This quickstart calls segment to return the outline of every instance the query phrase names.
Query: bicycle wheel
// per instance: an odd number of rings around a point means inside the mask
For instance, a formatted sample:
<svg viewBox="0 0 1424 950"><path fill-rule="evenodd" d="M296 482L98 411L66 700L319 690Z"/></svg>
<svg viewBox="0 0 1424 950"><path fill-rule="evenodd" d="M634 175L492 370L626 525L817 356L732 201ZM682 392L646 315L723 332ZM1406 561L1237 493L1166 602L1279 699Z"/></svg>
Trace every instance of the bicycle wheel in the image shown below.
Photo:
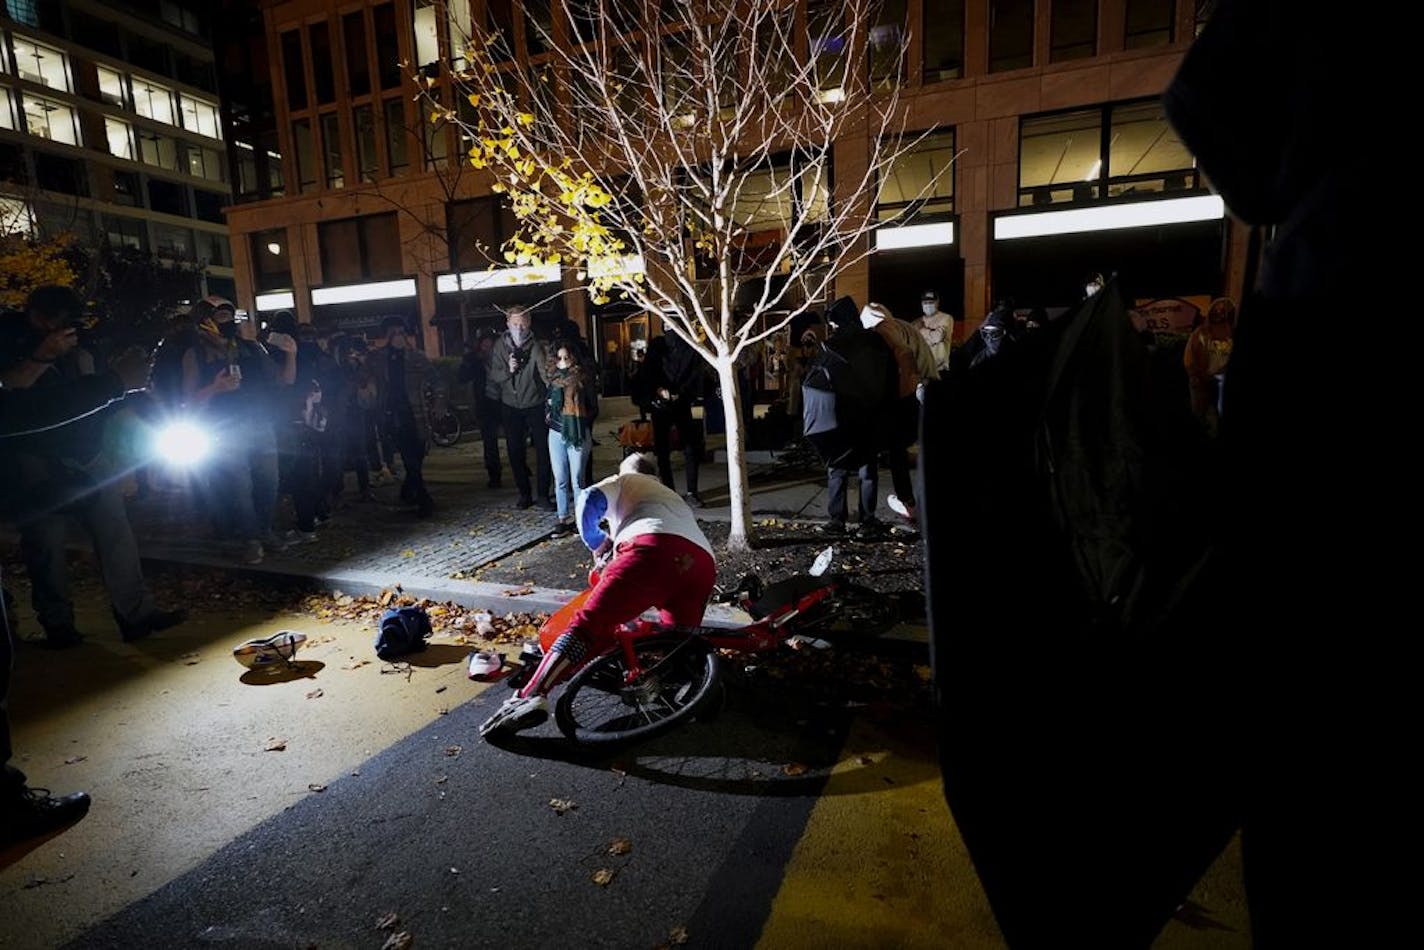
<svg viewBox="0 0 1424 950"><path fill-rule="evenodd" d="M812 616L802 621L793 621L796 632L808 635L831 637L848 635L873 636L883 633L900 621L899 610L895 602L871 588L851 583L842 583L833 597L822 603Z"/></svg>
<svg viewBox="0 0 1424 950"><path fill-rule="evenodd" d="M457 413L451 411L440 417L432 418L431 423L431 439L437 446L446 447L455 445L459 440L462 434L462 424Z"/></svg>
<svg viewBox="0 0 1424 950"><path fill-rule="evenodd" d="M697 638L654 638L637 642L635 650L643 674L631 684L626 684L627 664L621 648L597 658L575 674L568 682L554 709L557 723L566 736L578 743L594 745L636 741L662 734L695 715L715 693L720 681L720 666L716 654Z"/></svg>

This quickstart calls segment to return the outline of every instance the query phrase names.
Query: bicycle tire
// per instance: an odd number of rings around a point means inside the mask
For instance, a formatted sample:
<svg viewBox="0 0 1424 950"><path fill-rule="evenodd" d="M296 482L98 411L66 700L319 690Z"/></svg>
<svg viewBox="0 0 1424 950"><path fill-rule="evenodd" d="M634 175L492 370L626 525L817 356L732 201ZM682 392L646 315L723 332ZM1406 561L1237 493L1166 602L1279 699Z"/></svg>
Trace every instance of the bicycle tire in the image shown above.
<svg viewBox="0 0 1424 950"><path fill-rule="evenodd" d="M443 447L449 447L458 443L462 434L462 424L458 414L451 412L440 418L431 420L431 438L435 445Z"/></svg>
<svg viewBox="0 0 1424 950"><path fill-rule="evenodd" d="M715 697L721 682L721 669L717 654L704 643L683 638L659 637L639 641L634 648L640 664L645 670L654 668L677 647L683 650L654 682L642 682L631 687L624 686L626 663L621 649L600 656L578 671L567 683L555 706L556 723L567 738L581 745L609 745L639 741L660 735L695 717L711 698ZM643 700L660 700L668 711L650 719L650 708ZM593 701L585 705L579 701L592 697Z"/></svg>
<svg viewBox="0 0 1424 950"><path fill-rule="evenodd" d="M833 597L822 604L813 617L793 625L798 633L828 638L852 636L875 636L885 632L900 621L899 608L893 600L866 586L850 583L842 583Z"/></svg>

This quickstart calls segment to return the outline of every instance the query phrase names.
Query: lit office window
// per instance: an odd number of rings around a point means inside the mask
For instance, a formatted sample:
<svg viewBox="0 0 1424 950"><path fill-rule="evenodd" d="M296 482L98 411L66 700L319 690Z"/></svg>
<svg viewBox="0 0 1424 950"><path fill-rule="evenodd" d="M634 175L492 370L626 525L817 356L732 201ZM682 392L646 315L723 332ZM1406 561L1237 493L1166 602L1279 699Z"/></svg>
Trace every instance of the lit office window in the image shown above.
<svg viewBox="0 0 1424 950"><path fill-rule="evenodd" d="M222 181L223 177L220 153L214 150L190 145L186 149L188 166L187 170L189 174L212 181Z"/></svg>
<svg viewBox="0 0 1424 950"><path fill-rule="evenodd" d="M66 92L73 91L67 58L63 52L15 34L12 38L16 68L19 76L23 79Z"/></svg>
<svg viewBox="0 0 1424 950"><path fill-rule="evenodd" d="M172 138L140 130L138 137L140 160L146 164L172 171L179 171L177 146Z"/></svg>
<svg viewBox="0 0 1424 950"><path fill-rule="evenodd" d="M1170 125L1159 101L1106 105L1088 110L1022 119L1021 130L1019 206L1083 201L1167 192L1201 190L1202 183L1193 158Z"/></svg>
<svg viewBox="0 0 1424 950"><path fill-rule="evenodd" d="M180 95L180 101L184 128L215 139L221 139L218 110L216 106L186 95Z"/></svg>
<svg viewBox="0 0 1424 950"><path fill-rule="evenodd" d="M138 115L169 125L177 125L174 107L172 90L139 77L134 77L133 84L134 110Z"/></svg>
<svg viewBox="0 0 1424 950"><path fill-rule="evenodd" d="M72 108L65 104L26 94L21 98L27 128L30 134L45 138L55 142L75 146L81 145L76 114Z"/></svg>
<svg viewBox="0 0 1424 950"><path fill-rule="evenodd" d="M882 179L877 204L878 219L882 221L899 220L904 223L921 216L950 214L953 210L954 178L954 132L946 131L927 135L887 169Z"/></svg>
<svg viewBox="0 0 1424 950"><path fill-rule="evenodd" d="M33 207L25 200L12 196L0 195L0 235L33 234L35 230L35 218Z"/></svg>
<svg viewBox="0 0 1424 950"><path fill-rule="evenodd" d="M814 65L821 101L840 101L845 95L845 67L847 55L844 6L837 0L808 0L807 17L808 49Z"/></svg>
<svg viewBox="0 0 1424 950"><path fill-rule="evenodd" d="M108 104L122 108L129 108L129 98L127 92L127 86L124 76L117 71L100 66L97 70L98 82L101 100Z"/></svg>
<svg viewBox="0 0 1424 950"><path fill-rule="evenodd" d="M438 66L439 56L439 45L438 34L439 12L435 0L415 0L413 12L413 26L416 63L423 72Z"/></svg>
<svg viewBox="0 0 1424 950"><path fill-rule="evenodd" d="M1111 111L1111 134L1107 167L1109 196L1187 190L1198 186L1194 159L1169 122L1159 101L1114 106Z"/></svg>
<svg viewBox="0 0 1424 950"><path fill-rule="evenodd" d="M161 257L182 260L192 259L194 255L193 233L191 229L159 224L154 224L153 229L156 253Z"/></svg>
<svg viewBox="0 0 1424 950"><path fill-rule="evenodd" d="M133 132L129 123L106 116L104 120L109 153L114 156L134 161L135 155Z"/></svg>
<svg viewBox="0 0 1424 950"><path fill-rule="evenodd" d="M0 129L17 130L13 99L9 89L0 88Z"/></svg>

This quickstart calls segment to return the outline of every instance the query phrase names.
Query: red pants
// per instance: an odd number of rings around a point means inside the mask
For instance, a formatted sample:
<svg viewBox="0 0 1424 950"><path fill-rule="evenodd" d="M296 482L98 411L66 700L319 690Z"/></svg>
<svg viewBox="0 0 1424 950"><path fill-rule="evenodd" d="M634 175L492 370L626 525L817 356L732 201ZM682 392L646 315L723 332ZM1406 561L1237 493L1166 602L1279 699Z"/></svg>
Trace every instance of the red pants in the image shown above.
<svg viewBox="0 0 1424 950"><path fill-rule="evenodd" d="M620 625L636 618L650 608L658 608L662 622L690 626L700 624L716 580L716 562L706 550L681 536L666 534L645 534L619 544L615 556L602 572L599 583L570 622L569 631L584 638L590 646L588 656L595 656L613 647L614 633Z"/></svg>

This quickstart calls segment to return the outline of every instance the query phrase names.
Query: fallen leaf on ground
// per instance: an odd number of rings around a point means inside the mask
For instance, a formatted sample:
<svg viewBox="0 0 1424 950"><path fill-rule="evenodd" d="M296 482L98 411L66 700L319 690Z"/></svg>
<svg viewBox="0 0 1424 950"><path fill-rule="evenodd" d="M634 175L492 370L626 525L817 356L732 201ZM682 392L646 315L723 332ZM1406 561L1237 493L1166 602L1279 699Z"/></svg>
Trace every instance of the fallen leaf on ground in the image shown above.
<svg viewBox="0 0 1424 950"><path fill-rule="evenodd" d="M412 558L416 555L413 549L406 549L401 552L401 558Z"/></svg>
<svg viewBox="0 0 1424 950"><path fill-rule="evenodd" d="M405 950L413 945L413 937L409 932L403 931L390 935L382 946L382 950Z"/></svg>
<svg viewBox="0 0 1424 950"><path fill-rule="evenodd" d="M866 766L871 765L875 762L872 757L868 755L861 755L856 758L859 765Z"/></svg>
<svg viewBox="0 0 1424 950"><path fill-rule="evenodd" d="M380 595L379 600L379 604L383 607L387 606L394 597L394 593L390 590L384 590Z"/></svg>
<svg viewBox="0 0 1424 950"><path fill-rule="evenodd" d="M599 886L607 886L614 878L616 872L610 869L600 869L593 874L592 881Z"/></svg>
<svg viewBox="0 0 1424 950"><path fill-rule="evenodd" d="M608 852L610 855L619 856L628 854L632 849L631 841L626 838L615 838L608 847Z"/></svg>
<svg viewBox="0 0 1424 950"><path fill-rule="evenodd" d="M688 942L689 936L687 929L681 925L670 930L669 941L671 945L683 945Z"/></svg>
<svg viewBox="0 0 1424 950"><path fill-rule="evenodd" d="M194 665L200 662L200 655L196 652L192 652L181 655L180 658L184 663L184 665Z"/></svg>
<svg viewBox="0 0 1424 950"><path fill-rule="evenodd" d="M438 694L444 692L449 687L443 685L436 688L435 692Z"/></svg>
<svg viewBox="0 0 1424 950"><path fill-rule="evenodd" d="M88 756L82 755L77 755L65 759L63 764L69 765L76 764L86 760Z"/></svg>
<svg viewBox="0 0 1424 950"><path fill-rule="evenodd" d="M286 751L288 740L284 738L269 738L265 751Z"/></svg>
<svg viewBox="0 0 1424 950"><path fill-rule="evenodd" d="M375 925L377 930L389 930L395 927L399 922L399 918L396 912L392 911L381 915L377 920Z"/></svg>
<svg viewBox="0 0 1424 950"><path fill-rule="evenodd" d="M318 793L326 791L327 785L316 783L310 783L308 786L309 791Z"/></svg>
<svg viewBox="0 0 1424 950"><path fill-rule="evenodd" d="M320 687L306 693L306 699L314 699L322 697L325 693Z"/></svg>
<svg viewBox="0 0 1424 950"><path fill-rule="evenodd" d="M439 785L447 782L449 777L443 775L435 780L435 784Z"/></svg>
<svg viewBox="0 0 1424 950"><path fill-rule="evenodd" d="M446 746L443 753L448 757L455 757L461 754L462 747L457 745Z"/></svg>
<svg viewBox="0 0 1424 950"><path fill-rule="evenodd" d="M502 596L509 597L516 597L529 595L534 593L535 589L530 586L523 586L523 587L507 589L500 592Z"/></svg>
<svg viewBox="0 0 1424 950"><path fill-rule="evenodd" d="M799 776L805 774L808 770L807 766L803 764L793 762L783 766L781 770L784 775L791 776Z"/></svg>
<svg viewBox="0 0 1424 950"><path fill-rule="evenodd" d="M562 815L569 811L577 808L576 803L571 800L561 799L555 799L549 800L549 807L555 810L557 814Z"/></svg>
<svg viewBox="0 0 1424 950"><path fill-rule="evenodd" d="M351 663L344 666L343 670L354 670L369 664L372 661L365 659L356 660Z"/></svg>

